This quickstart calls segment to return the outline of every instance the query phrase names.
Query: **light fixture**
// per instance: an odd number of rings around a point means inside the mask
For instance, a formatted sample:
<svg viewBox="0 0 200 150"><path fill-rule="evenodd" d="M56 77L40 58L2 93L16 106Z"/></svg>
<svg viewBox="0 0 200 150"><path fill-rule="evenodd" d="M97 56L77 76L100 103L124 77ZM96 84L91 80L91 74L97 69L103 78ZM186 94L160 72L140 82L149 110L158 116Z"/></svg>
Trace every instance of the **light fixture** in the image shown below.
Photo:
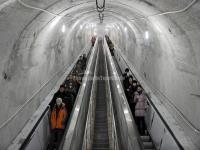
<svg viewBox="0 0 200 150"><path fill-rule="evenodd" d="M145 39L149 39L149 32L147 31L145 31Z"/></svg>
<svg viewBox="0 0 200 150"><path fill-rule="evenodd" d="M124 30L127 31L127 27L125 27Z"/></svg>
<svg viewBox="0 0 200 150"><path fill-rule="evenodd" d="M84 28L83 27L83 25L80 25L80 29Z"/></svg>
<svg viewBox="0 0 200 150"><path fill-rule="evenodd" d="M60 20L61 18L61 16L58 17L54 18L56 19L53 19L50 25L50 29L53 29Z"/></svg>
<svg viewBox="0 0 200 150"><path fill-rule="evenodd" d="M64 33L66 30L65 24L64 26L63 24L61 31Z"/></svg>

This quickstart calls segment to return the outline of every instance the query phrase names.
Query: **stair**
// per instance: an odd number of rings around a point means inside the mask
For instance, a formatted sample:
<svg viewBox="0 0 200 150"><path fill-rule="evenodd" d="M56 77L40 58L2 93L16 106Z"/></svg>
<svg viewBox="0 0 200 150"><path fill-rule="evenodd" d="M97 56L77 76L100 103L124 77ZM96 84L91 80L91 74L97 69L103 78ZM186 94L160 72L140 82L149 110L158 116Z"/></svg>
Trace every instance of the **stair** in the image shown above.
<svg viewBox="0 0 200 150"><path fill-rule="evenodd" d="M94 133L92 149L95 150L109 150L109 144L108 127L107 112L106 93L105 81L103 80L98 80L97 83L96 103L95 115L94 126ZM99 56L98 69L97 76L100 77L105 77L105 65L104 57L103 53L102 44L99 44Z"/></svg>
<svg viewBox="0 0 200 150"><path fill-rule="evenodd" d="M144 135L146 136L140 136L143 144L144 150L155 150L154 145L152 141L150 136L148 135Z"/></svg>

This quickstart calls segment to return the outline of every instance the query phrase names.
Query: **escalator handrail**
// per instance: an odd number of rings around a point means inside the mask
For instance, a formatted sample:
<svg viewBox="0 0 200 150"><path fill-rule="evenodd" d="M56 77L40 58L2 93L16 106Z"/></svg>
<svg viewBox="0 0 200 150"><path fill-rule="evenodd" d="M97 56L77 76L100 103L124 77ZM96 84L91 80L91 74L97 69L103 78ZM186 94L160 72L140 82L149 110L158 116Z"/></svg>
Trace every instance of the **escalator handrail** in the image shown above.
<svg viewBox="0 0 200 150"><path fill-rule="evenodd" d="M183 146L182 146L171 129L170 128L166 121L165 120L162 116L158 109L157 109L155 105L148 94L146 94L149 104L151 105L158 115L162 121L169 132L175 141L180 150L184 150ZM125 63L127 67L128 69L129 67L129 71L130 70L132 74L138 82L139 83L140 83L137 79L136 77L130 68L129 64L128 64L124 58L118 50L118 53Z"/></svg>
<svg viewBox="0 0 200 150"><path fill-rule="evenodd" d="M64 141L62 141L61 147L58 149L62 150L65 145L69 148L66 149L70 149L70 147L73 141L72 140L74 136L74 130L76 127L77 121L80 114L79 112L81 108L82 98L84 92L86 88L86 83L87 83L90 72L91 66L93 60L94 54L95 56L96 49L98 38L97 38L95 43L91 51L89 60L88 61L88 62L83 79L84 79L82 83L78 93L77 96L76 100L74 104L74 106L71 113L72 113L70 119L69 118L69 123L67 129L67 131L64 136Z"/></svg>

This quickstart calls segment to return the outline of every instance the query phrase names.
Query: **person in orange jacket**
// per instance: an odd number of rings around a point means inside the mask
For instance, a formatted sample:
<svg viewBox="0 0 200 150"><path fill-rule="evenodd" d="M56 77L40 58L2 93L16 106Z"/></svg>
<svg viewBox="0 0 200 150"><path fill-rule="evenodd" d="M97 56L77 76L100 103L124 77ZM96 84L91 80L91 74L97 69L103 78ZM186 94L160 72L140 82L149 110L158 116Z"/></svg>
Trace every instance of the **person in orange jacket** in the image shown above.
<svg viewBox="0 0 200 150"><path fill-rule="evenodd" d="M52 149L58 149L59 145L59 144L61 141L64 131L66 123L67 117L67 111L64 103L63 103L61 98L57 98L56 100L56 104L55 104L51 113L51 129L52 133L51 140Z"/></svg>

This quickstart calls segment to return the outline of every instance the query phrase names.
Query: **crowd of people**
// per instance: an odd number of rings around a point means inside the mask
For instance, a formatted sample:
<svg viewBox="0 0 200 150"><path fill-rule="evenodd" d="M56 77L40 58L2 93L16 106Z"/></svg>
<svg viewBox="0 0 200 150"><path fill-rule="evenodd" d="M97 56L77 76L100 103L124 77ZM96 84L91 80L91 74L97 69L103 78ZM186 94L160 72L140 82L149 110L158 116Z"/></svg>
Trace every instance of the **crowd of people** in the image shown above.
<svg viewBox="0 0 200 150"><path fill-rule="evenodd" d="M53 98L50 103L51 114L50 117L51 135L50 144L49 142L48 150L56 150L58 149L67 124L68 119L73 107L78 91L80 87L86 66L87 60L86 54L82 54L79 58L75 66L70 73L64 82L60 86L58 91L54 94ZM133 77L130 73L128 68L126 68L124 73L123 76L123 84L126 96L131 110L136 123L140 134L143 135L145 134L146 126L144 117L148 106L146 93L144 91L141 86ZM112 42L108 36L105 36L112 56L114 56L114 46ZM92 37L91 42L93 47L96 40L96 37Z"/></svg>
<svg viewBox="0 0 200 150"><path fill-rule="evenodd" d="M147 97L142 87L133 77L130 73L129 69L127 67L123 75L123 84L126 96L131 110L137 126L138 128L138 130L141 135L145 135L146 133L145 115L145 113L148 107ZM111 55L114 56L114 46L108 35L105 35L105 38L107 42L108 46L110 50Z"/></svg>
<svg viewBox="0 0 200 150"><path fill-rule="evenodd" d="M68 120L74 104L79 88L80 87L86 66L87 60L86 54L82 54L79 58L75 66L70 73L64 82L60 85L59 89L54 95L49 105L51 110L50 121L51 133L50 142L48 148L48 150L57 150L59 147Z"/></svg>
<svg viewBox="0 0 200 150"><path fill-rule="evenodd" d="M129 74L129 69L127 68L126 67L125 72L123 75L123 82L125 93L126 96L131 110L137 126L140 134L143 135L145 135L146 130L145 119L145 113L148 107L147 98L146 94L143 89L141 85L135 80L134 80L132 75Z"/></svg>

